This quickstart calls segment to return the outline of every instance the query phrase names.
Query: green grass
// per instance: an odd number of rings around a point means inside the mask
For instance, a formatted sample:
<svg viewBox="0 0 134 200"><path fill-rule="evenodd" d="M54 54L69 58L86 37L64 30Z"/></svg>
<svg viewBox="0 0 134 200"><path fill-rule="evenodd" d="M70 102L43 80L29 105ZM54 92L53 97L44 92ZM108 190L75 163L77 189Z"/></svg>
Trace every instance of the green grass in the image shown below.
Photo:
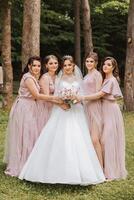
<svg viewBox="0 0 134 200"><path fill-rule="evenodd" d="M128 173L129 173L126 180L107 182L99 185L93 186L86 186L88 187L62 185L58 185L40 184L27 182L18 180L17 178L11 177L4 175L5 166L2 162L4 145L4 140L6 132L7 121L8 117L8 112L6 111L0 110L0 200L134 200L134 113L124 113L126 132L126 157Z"/></svg>

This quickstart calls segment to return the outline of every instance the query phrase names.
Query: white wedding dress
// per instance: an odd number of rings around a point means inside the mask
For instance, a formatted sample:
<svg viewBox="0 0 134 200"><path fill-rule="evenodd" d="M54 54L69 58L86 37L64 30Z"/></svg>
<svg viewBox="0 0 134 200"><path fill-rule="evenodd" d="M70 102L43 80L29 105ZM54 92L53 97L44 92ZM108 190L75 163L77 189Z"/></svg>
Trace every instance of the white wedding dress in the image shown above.
<svg viewBox="0 0 134 200"><path fill-rule="evenodd" d="M31 153L20 174L18 179L24 179L33 182L49 183L53 184L57 183L66 184L74 184L87 185L100 183L106 181L93 146L91 140L86 118L83 108L82 104L78 103L79 104L72 105L70 109L66 111L62 109L58 106L54 106L50 117L47 123L43 129ZM80 86L79 82L75 80L68 82L62 79L59 84L59 89L66 88L72 88L72 86L79 90Z"/></svg>

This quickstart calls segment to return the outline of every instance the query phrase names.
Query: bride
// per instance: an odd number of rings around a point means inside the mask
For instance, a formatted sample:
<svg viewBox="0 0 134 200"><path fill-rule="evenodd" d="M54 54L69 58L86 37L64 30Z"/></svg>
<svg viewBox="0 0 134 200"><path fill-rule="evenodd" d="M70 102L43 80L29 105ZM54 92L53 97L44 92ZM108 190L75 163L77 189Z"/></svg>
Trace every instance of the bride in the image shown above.
<svg viewBox="0 0 134 200"><path fill-rule="evenodd" d="M63 66L61 76L57 82L56 96L57 95L70 105L70 109L64 110L59 107L55 105L53 109L50 117L47 123L43 129L32 151L19 176L19 179L24 179L33 182L49 183L56 184L54 183L69 184L74 184L85 185L96 184L106 181L101 167L98 160L91 140L86 118L83 108L82 104L80 103L75 104L72 100L68 98L70 96L77 93L77 94L81 93L80 82L80 76L76 75L74 68L75 65L72 56L63 56Z"/></svg>

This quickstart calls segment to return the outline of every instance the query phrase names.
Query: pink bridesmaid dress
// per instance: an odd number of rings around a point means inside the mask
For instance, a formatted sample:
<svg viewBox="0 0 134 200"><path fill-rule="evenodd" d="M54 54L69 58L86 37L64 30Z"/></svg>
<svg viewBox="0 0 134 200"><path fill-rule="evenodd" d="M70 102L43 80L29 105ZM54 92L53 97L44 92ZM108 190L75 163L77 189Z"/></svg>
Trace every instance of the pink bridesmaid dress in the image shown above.
<svg viewBox="0 0 134 200"><path fill-rule="evenodd" d="M53 104L54 103L48 102L44 102L46 101L39 100L38 103L38 110L40 118L39 116L38 121L38 129L40 133L42 129L44 127L48 120L50 116L52 110ZM46 81L45 80L46 76L48 79L48 84L47 82L49 89L49 95L53 95L55 90L55 85L53 81L49 75L47 74L49 73L46 73L42 75L41 80L42 78L42 82L45 86L46 82L45 84ZM40 89L40 93L44 93L43 85L42 85L39 80Z"/></svg>
<svg viewBox="0 0 134 200"><path fill-rule="evenodd" d="M11 176L18 176L23 166L32 150L35 143L39 135L39 133L37 125L38 111L37 102L32 96L30 92L25 84L25 80L29 78L33 79L34 82L37 90L39 93L40 88L36 79L28 72L28 73L24 74L20 83L19 94L15 101L13 105L9 116L9 120L7 130L6 146L4 160L7 164L7 167L5 173Z"/></svg>
<svg viewBox="0 0 134 200"><path fill-rule="evenodd" d="M103 128L102 143L104 150L104 172L107 179L112 179L110 180L116 179L125 178L127 174L127 172L125 166L125 143L124 126L122 114L120 110L119 106L116 101L117 96L118 97L122 97L122 94L117 81L115 77L111 77L113 78L105 79L101 90L107 94L103 97L102 102L102 109L103 123L104 121Z"/></svg>
<svg viewBox="0 0 134 200"><path fill-rule="evenodd" d="M86 114L87 114L88 123L91 137L93 136L93 138L100 138L102 133L102 124L101 107L101 100L97 100L93 101L89 101L84 104ZM101 89L102 81L102 77L100 73L95 68L94 71L89 74L88 74L84 77L83 84L84 93L87 95L93 94L97 92ZM96 137L95 136L96 134Z"/></svg>

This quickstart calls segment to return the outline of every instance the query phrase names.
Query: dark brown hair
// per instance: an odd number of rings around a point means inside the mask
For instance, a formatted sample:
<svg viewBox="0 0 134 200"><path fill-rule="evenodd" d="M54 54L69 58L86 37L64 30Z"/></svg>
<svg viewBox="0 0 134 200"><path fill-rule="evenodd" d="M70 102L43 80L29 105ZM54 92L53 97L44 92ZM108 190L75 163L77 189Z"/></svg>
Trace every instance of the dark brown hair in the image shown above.
<svg viewBox="0 0 134 200"><path fill-rule="evenodd" d="M40 62L41 63L41 58L38 56L33 56L29 58L25 68L24 69L22 73L22 75L23 75L28 72L29 72L29 68L28 65L32 65L35 60ZM43 69L42 65L41 65L40 78L44 72L43 73Z"/></svg>
<svg viewBox="0 0 134 200"><path fill-rule="evenodd" d="M110 57L105 57L101 65L101 72L104 80L105 78L105 73L103 71L103 66L105 61L110 60L114 69L113 70L113 76L117 78L118 80L119 78L119 71L118 64L115 58L108 56Z"/></svg>
<svg viewBox="0 0 134 200"><path fill-rule="evenodd" d="M73 62L75 66L74 58L70 55L65 55L64 57L63 55L62 62L62 69L65 61L65 60L69 60L72 64Z"/></svg>

